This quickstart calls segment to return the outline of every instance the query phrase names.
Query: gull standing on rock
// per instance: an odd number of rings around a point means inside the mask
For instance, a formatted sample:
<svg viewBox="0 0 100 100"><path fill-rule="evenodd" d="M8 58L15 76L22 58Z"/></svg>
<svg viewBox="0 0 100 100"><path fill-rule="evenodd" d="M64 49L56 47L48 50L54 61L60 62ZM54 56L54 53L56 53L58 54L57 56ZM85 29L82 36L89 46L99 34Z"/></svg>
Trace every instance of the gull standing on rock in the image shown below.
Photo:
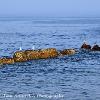
<svg viewBox="0 0 100 100"><path fill-rule="evenodd" d="M35 50L35 46L33 44L32 49L33 50Z"/></svg>
<svg viewBox="0 0 100 100"><path fill-rule="evenodd" d="M21 52L22 48L22 47L20 47L19 49Z"/></svg>

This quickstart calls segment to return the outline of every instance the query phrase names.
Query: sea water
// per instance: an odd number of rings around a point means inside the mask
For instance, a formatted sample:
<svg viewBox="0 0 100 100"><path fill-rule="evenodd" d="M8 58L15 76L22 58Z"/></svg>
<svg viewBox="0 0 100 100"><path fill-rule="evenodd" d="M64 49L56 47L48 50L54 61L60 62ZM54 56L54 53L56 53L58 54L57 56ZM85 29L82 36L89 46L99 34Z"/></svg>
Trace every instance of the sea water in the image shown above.
<svg viewBox="0 0 100 100"><path fill-rule="evenodd" d="M34 60L27 62L22 63L18 63L11 65L6 65L0 66L0 100L100 100L100 52L83 52L79 51L74 55L54 58L52 59L48 59ZM32 49L34 46L34 49L57 48L55 49L60 50L72 48L80 49L81 46L84 40L86 40L88 44L92 45L93 46L96 42L99 46L100 44L100 18L42 18L36 17L38 18L32 17L28 18L22 17L16 17L18 18L12 17L5 17L0 18L0 57L1 57L5 56L12 57L14 52L21 49L23 50Z"/></svg>

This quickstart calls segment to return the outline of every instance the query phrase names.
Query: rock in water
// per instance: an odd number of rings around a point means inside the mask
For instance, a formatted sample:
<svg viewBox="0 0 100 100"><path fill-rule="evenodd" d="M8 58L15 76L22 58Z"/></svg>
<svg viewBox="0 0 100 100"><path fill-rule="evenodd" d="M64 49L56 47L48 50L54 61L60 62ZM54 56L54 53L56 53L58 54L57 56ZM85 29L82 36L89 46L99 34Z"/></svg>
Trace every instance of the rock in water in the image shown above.
<svg viewBox="0 0 100 100"><path fill-rule="evenodd" d="M65 49L62 51L60 51L60 54L63 55L72 55L76 53L77 52L73 49Z"/></svg>
<svg viewBox="0 0 100 100"><path fill-rule="evenodd" d="M91 46L85 43L80 47L83 49L85 49L90 50L91 48Z"/></svg>
<svg viewBox="0 0 100 100"><path fill-rule="evenodd" d="M25 53L25 51L16 51L13 56L15 62L22 62L27 61L27 57Z"/></svg>
<svg viewBox="0 0 100 100"><path fill-rule="evenodd" d="M94 45L92 49L92 51L100 51L100 49L99 45Z"/></svg>
<svg viewBox="0 0 100 100"><path fill-rule="evenodd" d="M47 48L49 49L45 49L41 50L42 49L38 50L26 50L25 53L27 57L28 60L41 59L51 58L59 56L58 55L58 53L56 49L54 48Z"/></svg>
<svg viewBox="0 0 100 100"><path fill-rule="evenodd" d="M41 50L40 53L41 53L40 56L41 59L52 58L59 56L58 55L58 53L56 49L54 48L46 48L48 49Z"/></svg>
<svg viewBox="0 0 100 100"><path fill-rule="evenodd" d="M41 55L40 50L26 50L25 53L27 57L27 61L28 60L40 59L41 56L40 53Z"/></svg>
<svg viewBox="0 0 100 100"><path fill-rule="evenodd" d="M15 62L21 62L30 60L39 59L43 59L57 57L58 56L58 52L57 51L55 48L47 48L49 49L39 50L30 50L20 51L16 51L13 56Z"/></svg>
<svg viewBox="0 0 100 100"><path fill-rule="evenodd" d="M14 59L13 58L9 58L3 57L4 58L0 58L0 65L7 64L14 64Z"/></svg>

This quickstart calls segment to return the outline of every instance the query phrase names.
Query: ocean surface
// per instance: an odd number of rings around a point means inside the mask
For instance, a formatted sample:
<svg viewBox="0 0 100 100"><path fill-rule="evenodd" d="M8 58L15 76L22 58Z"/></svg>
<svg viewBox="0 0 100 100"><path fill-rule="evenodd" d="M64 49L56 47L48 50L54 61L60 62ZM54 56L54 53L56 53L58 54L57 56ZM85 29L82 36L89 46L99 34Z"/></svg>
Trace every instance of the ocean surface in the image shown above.
<svg viewBox="0 0 100 100"><path fill-rule="evenodd" d="M4 65L0 66L0 100L100 100L100 52L83 52L79 50L84 40L86 40L89 44L93 46L96 43L100 45L100 18L35 18L33 17L27 18L23 17L19 18L8 17L10 18L5 17L5 18L1 17L0 20L0 57L4 56L8 56L12 57L13 53L18 50L21 46L23 50L31 49L34 45L35 49L56 48L57 50L61 50L65 49L74 48L78 49L79 51L74 55L54 58L52 59L48 59L34 60L27 62L22 63L18 63L11 65Z"/></svg>

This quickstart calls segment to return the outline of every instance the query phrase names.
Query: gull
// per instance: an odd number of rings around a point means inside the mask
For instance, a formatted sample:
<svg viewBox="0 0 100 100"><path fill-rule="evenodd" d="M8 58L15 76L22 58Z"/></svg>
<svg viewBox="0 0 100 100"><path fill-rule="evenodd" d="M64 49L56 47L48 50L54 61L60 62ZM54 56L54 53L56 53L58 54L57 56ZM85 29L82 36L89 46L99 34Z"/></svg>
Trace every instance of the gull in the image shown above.
<svg viewBox="0 0 100 100"><path fill-rule="evenodd" d="M21 52L22 48L22 47L20 47L19 49Z"/></svg>
<svg viewBox="0 0 100 100"><path fill-rule="evenodd" d="M83 43L87 43L86 39L85 41L84 39Z"/></svg>
<svg viewBox="0 0 100 100"><path fill-rule="evenodd" d="M35 46L32 46L32 50L35 50Z"/></svg>

